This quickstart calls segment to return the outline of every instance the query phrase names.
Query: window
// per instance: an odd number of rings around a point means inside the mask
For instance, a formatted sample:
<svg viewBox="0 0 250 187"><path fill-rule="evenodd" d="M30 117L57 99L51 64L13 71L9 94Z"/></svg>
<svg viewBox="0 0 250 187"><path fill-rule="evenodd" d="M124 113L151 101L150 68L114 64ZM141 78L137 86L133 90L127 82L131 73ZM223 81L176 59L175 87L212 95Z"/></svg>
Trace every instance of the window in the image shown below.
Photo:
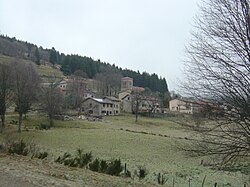
<svg viewBox="0 0 250 187"><path fill-rule="evenodd" d="M92 107L92 103L90 103L89 106Z"/></svg>
<svg viewBox="0 0 250 187"><path fill-rule="evenodd" d="M103 107L105 107L105 104L103 104Z"/></svg>

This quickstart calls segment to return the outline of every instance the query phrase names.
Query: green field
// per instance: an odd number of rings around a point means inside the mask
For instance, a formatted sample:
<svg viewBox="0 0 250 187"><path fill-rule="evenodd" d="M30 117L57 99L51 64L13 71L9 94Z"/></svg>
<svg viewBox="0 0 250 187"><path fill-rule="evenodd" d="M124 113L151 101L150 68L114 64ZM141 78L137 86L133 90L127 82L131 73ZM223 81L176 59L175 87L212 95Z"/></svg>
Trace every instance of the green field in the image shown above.
<svg viewBox="0 0 250 187"><path fill-rule="evenodd" d="M86 120L60 121L55 121L55 127L49 130L33 130L33 126L42 122L47 123L46 118L35 115L31 115L28 119L23 121L25 126L32 129L27 132L23 131L20 135L16 134L16 136L21 136L27 141L33 142L50 152L50 159L53 159L65 152L75 153L76 149L81 148L86 152L92 152L95 157L111 160L113 158L120 158L123 163L127 163L129 170L133 172L138 166L144 166L148 169L149 173L145 180L156 182L156 174L160 172L165 174L168 179L166 185L172 186L173 178L177 187L187 186L190 179L192 187L201 186L203 178L206 176L205 186L211 186L216 182L221 186L233 186L238 187L243 186L244 182L249 179L240 173L233 173L222 171L217 171L200 165L201 160L206 158L193 158L180 148L188 143L184 138L191 134L180 126L180 125L167 119L163 119L140 117L138 123L136 123L133 115L124 115L113 117L107 117L99 122L91 122ZM16 118L8 116L7 121Z"/></svg>

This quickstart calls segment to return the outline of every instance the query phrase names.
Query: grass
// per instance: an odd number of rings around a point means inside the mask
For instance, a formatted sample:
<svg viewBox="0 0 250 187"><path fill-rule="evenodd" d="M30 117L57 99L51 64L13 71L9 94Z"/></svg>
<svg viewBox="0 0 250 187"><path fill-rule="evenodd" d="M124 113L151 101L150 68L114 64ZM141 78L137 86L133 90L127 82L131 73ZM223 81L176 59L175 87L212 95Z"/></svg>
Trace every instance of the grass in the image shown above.
<svg viewBox="0 0 250 187"><path fill-rule="evenodd" d="M178 148L188 142L183 137L189 136L189 132L183 130L179 124L163 119L140 117L138 123L135 123L135 118L131 115L120 115L122 116L106 117L102 122L94 122L77 120L71 121L55 121L55 127L50 130L44 130L40 131L36 130L21 133L20 136L29 141L35 142L47 150L49 150L54 158L67 151L74 154L77 148L82 148L85 153L91 151L95 157L110 160L113 158L120 158L123 163L127 163L128 169L133 172L138 166L144 166L149 170L149 174L145 180L157 182L157 173L164 173L168 180L166 184L171 186L174 177L175 181L177 187L187 186L190 177L192 180L192 186L200 186L205 175L207 176L205 186L212 186L215 181L220 185L225 184L233 186L243 186L244 176L239 173L233 173L213 170L207 167L200 166L201 158L193 158ZM28 120L24 120L24 125L30 128L42 122L48 122L44 116L31 115Z"/></svg>
<svg viewBox="0 0 250 187"><path fill-rule="evenodd" d="M8 63L14 60L15 60L15 58L3 55L0 55L0 63Z"/></svg>
<svg viewBox="0 0 250 187"><path fill-rule="evenodd" d="M59 79L63 77L63 73L59 70L55 68L51 67L53 66L43 65L39 65L41 66L37 66L39 76L45 79L46 77L47 79L52 77L59 78Z"/></svg>
<svg viewBox="0 0 250 187"><path fill-rule="evenodd" d="M36 65L37 69L39 75L43 80L48 81L51 79L53 80L54 78L59 79L63 77L63 73L59 70L51 66L47 65ZM16 58L8 56L2 55L0 55L0 63L9 63L13 61L15 61ZM29 62L35 64L35 63L29 60L22 60L24 59L20 60L24 62Z"/></svg>

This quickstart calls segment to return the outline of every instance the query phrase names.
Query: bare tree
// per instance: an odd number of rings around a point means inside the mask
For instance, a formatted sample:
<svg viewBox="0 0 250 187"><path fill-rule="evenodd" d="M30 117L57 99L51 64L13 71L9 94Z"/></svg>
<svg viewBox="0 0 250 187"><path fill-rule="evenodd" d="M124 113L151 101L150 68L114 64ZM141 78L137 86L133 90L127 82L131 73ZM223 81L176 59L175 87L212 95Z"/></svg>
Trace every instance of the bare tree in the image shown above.
<svg viewBox="0 0 250 187"><path fill-rule="evenodd" d="M206 154L221 156L224 163L239 158L250 156L250 23L249 0L207 0L200 8L202 13L196 20L195 31L191 43L187 48L188 58L186 65L186 77L185 90L190 94L199 100L204 101L212 106L219 106L216 108L224 113L220 118L214 118L216 122L214 125L208 125L197 129L200 136L197 143L199 146L193 150L201 154Z"/></svg>
<svg viewBox="0 0 250 187"><path fill-rule="evenodd" d="M133 90L131 94L132 102L132 111L135 115L136 119L135 122L139 121L138 120L138 117L141 103L145 100L144 99L143 91L135 90L134 91Z"/></svg>
<svg viewBox="0 0 250 187"><path fill-rule="evenodd" d="M16 110L19 114L19 121L18 132L21 132L22 120L22 116L28 112L31 108L32 103L35 101L39 80L39 78L34 66L30 63L26 63L21 61L15 61L13 64L13 85L14 97L14 101L16 105Z"/></svg>
<svg viewBox="0 0 250 187"><path fill-rule="evenodd" d="M0 110L1 120L2 126L1 124L1 129L0 131L2 132L5 126L5 117L6 109L11 98L12 93L11 90L11 71L12 73L11 65L10 63L6 64L0 63Z"/></svg>
<svg viewBox="0 0 250 187"><path fill-rule="evenodd" d="M62 111L64 98L63 95L58 87L58 83L57 82L53 82L46 86L41 87L40 104L41 102L41 110L47 114L49 118L50 126L51 127L55 126L54 125L54 119L55 115L62 113L60 112Z"/></svg>
<svg viewBox="0 0 250 187"><path fill-rule="evenodd" d="M109 96L116 95L120 90L120 81L122 77L122 75L120 73L111 71L106 71L108 72L100 73L96 74L95 79L99 81L100 81L100 89L102 93L100 93L104 96Z"/></svg>
<svg viewBox="0 0 250 187"><path fill-rule="evenodd" d="M68 97L69 105L74 109L80 108L81 104L84 99L84 93L86 90L87 83L86 82L83 78L78 76L74 76L69 84L68 89L68 93L69 91Z"/></svg>

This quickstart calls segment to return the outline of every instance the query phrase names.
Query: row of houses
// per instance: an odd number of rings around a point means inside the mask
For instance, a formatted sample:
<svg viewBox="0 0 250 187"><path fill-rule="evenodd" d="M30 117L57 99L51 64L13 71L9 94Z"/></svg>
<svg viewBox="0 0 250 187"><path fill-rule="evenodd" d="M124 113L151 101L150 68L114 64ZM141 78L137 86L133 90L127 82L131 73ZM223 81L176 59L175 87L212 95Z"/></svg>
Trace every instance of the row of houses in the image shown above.
<svg viewBox="0 0 250 187"><path fill-rule="evenodd" d="M135 99L136 95L142 93L145 89L142 87L137 87L133 86L133 79L129 77L123 77L121 80L121 90L118 95L118 98L114 97L109 97L107 96L100 99L101 98L90 97L86 98L82 103L82 111L86 113L87 114L100 116L103 115L118 115L122 112L128 113L132 113L134 112L135 104ZM166 109L162 109L160 106L160 102L158 98L151 96L142 96L139 101L138 106L140 112L162 113L166 113Z"/></svg>
<svg viewBox="0 0 250 187"><path fill-rule="evenodd" d="M196 114L203 115L208 117L215 116L223 116L225 111L231 111L234 109L229 106L222 103L223 102L204 100L200 100L189 98L177 98L169 101L169 109L170 111L182 113L187 114Z"/></svg>
<svg viewBox="0 0 250 187"><path fill-rule="evenodd" d="M88 115L98 116L111 115L118 115L122 112L133 113L135 108L135 99L138 94L142 93L145 89L142 87L137 87L133 85L133 79L129 77L123 77L121 80L121 89L119 93L117 98L112 96L97 97L97 93L98 91L92 79L82 79L66 78L58 82L57 83L57 87L66 95L70 94L74 89L82 96L81 101L80 107L77 109ZM169 101L169 109L163 108L161 107L159 98L152 96L147 96L143 95L145 96L140 96L140 100L137 104L140 112L161 113L165 113L169 110L175 112L190 114L194 114L199 108L201 104L196 101L191 99L177 98ZM50 83L44 83L45 85Z"/></svg>
<svg viewBox="0 0 250 187"><path fill-rule="evenodd" d="M100 97L101 93L98 89L96 80L82 78L70 77L53 83L63 94L65 96L77 95L79 101L81 106L77 105L77 110L83 112L88 115L98 116L109 115L118 115L122 112L133 113L134 111L134 107L135 95L140 93L144 91L144 88L138 87L133 86L133 79L129 77L123 77L121 80L121 89L117 96L119 97L110 96L106 96ZM156 113L156 112L160 113L160 107L158 98L152 97L147 96L140 99L139 108L140 112L146 112L148 111ZM42 86L47 86L51 85L51 83L43 83Z"/></svg>

